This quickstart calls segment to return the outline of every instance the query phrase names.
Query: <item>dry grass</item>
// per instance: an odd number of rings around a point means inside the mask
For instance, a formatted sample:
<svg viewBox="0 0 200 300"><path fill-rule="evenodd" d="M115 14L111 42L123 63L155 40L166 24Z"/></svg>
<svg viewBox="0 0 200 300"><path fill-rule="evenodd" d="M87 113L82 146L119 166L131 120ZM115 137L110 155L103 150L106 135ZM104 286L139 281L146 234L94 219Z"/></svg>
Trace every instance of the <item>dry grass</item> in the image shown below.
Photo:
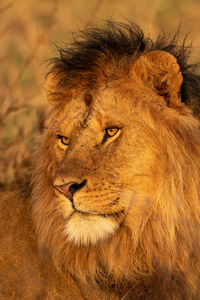
<svg viewBox="0 0 200 300"><path fill-rule="evenodd" d="M27 167L29 156L37 144L37 136L42 133L46 102L43 86L46 70L46 59L55 55L56 48L52 46L54 42L61 45L70 40L70 32L75 31L79 28L87 28L94 25L100 25L106 19L111 19L116 21L135 20L147 33L151 32L151 36L164 29L168 33L173 33L181 22L181 32L190 33L194 48L192 60L200 60L200 41L199 37L200 29L200 2L196 0L143 0L139 2L135 0L97 0L93 1L87 0L59 0L21 0L17 1L11 0L1 0L0 5L0 39L1 43L0 54L0 86L1 90L0 101L0 187L4 188L19 179L18 170L21 161L25 161L23 171Z"/></svg>

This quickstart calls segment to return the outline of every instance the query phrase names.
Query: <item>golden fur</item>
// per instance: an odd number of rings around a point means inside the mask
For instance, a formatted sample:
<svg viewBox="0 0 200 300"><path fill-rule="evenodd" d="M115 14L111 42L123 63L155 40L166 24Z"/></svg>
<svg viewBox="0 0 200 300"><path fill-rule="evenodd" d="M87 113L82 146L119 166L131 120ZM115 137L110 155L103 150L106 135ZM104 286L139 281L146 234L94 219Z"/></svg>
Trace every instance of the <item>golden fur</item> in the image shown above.
<svg viewBox="0 0 200 300"><path fill-rule="evenodd" d="M110 55L109 60L103 55L99 57L95 69L96 82L89 83L90 72L85 71L82 75L71 78L70 84L60 82L64 76L56 64L48 75L46 85L48 99L51 104L51 110L48 120L48 127L34 166L31 197L25 201L14 196L8 196L9 209L5 209L15 221L14 230L20 226L19 240L28 268L36 268L39 275L34 274L36 288L28 294L16 289L22 299L44 299L52 290L56 291L51 298L56 299L56 293L62 299L181 299L200 299L199 271L200 267L200 207L199 203L200 183L200 167L199 122L193 115L188 106L181 102L181 87L184 79L179 64L173 54L162 50L153 50L138 57L134 54L130 61L123 60L118 65ZM85 183L73 195L73 200L56 188L70 182ZM20 215L22 225L18 226L13 209L24 206ZM21 259L20 247L9 255L15 257L17 262ZM14 283L9 283L7 292L15 291ZM34 245L34 231L31 223L36 231L37 251ZM26 246L32 257L30 262L25 251ZM17 279L12 277L6 268L4 272L8 272L10 282ZM27 271L23 269L20 276L21 281ZM10 235L10 245L16 240ZM111 135L106 134L110 128Z"/></svg>

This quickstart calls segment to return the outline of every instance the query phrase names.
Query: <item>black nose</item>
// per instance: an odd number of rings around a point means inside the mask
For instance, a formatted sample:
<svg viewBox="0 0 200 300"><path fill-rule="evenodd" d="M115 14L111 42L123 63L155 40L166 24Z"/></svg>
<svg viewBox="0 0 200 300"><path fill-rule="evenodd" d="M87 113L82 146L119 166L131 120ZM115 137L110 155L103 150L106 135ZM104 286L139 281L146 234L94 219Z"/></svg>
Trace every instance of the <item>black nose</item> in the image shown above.
<svg viewBox="0 0 200 300"><path fill-rule="evenodd" d="M81 183L73 182L73 181L66 183L62 185L53 185L54 188L66 196L72 201L74 193L82 188L86 185L87 181L85 178Z"/></svg>
<svg viewBox="0 0 200 300"><path fill-rule="evenodd" d="M77 183L72 183L69 187L69 191L73 198L74 193L82 188L86 185L87 181L86 179L84 180L79 184Z"/></svg>

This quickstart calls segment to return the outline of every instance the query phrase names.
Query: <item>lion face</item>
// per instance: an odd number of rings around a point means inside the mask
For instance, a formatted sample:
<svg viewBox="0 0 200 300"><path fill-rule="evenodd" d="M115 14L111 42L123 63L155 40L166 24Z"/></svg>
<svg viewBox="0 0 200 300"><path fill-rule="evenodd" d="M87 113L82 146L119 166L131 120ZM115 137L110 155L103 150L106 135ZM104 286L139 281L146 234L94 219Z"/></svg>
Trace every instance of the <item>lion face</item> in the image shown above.
<svg viewBox="0 0 200 300"><path fill-rule="evenodd" d="M131 234L141 230L143 220L147 220L160 194L159 186L165 186L164 176L167 172L167 147L163 132L159 129L167 130L163 125L169 117L173 120L180 114L178 109L184 114L185 109L180 100L180 89L182 82L182 75L175 58L167 52L153 51L142 56L133 63L129 69L119 70L117 74L110 71L112 67L106 66L106 70L100 75L95 87L88 87L87 76L85 87L81 81L75 81L69 89L59 87L59 73L50 72L47 82L47 93L49 101L53 106L53 120L50 127L50 140L54 142L49 147L52 157L56 162L52 182L56 209L63 218L65 238L76 245L87 245L110 239L124 226L130 228ZM108 76L103 76L106 71Z"/></svg>
<svg viewBox="0 0 200 300"><path fill-rule="evenodd" d="M159 174L159 144L153 129L141 120L134 101L133 97L121 96L117 88L110 88L105 90L99 91L98 96L89 95L92 100L90 106L83 100L85 96L81 95L76 99L69 101L62 112L53 133L55 143L54 148L57 161L56 173L53 184L55 188L55 199L59 213L63 216L65 224L64 229L67 239L78 245L95 244L99 241L111 238L120 227L127 223L127 219L136 204L136 196L140 195L149 199L153 198L155 182L158 182ZM135 100L145 98L146 94L142 95L132 88L131 94L135 94ZM152 97L158 99L152 92Z"/></svg>

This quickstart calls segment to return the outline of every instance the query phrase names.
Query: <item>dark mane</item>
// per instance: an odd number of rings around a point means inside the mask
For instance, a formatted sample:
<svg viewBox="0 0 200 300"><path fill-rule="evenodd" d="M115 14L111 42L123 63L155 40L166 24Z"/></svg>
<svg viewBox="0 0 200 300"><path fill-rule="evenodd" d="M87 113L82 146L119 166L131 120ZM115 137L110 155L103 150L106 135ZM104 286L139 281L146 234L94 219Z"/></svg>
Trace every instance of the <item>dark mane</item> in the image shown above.
<svg viewBox="0 0 200 300"><path fill-rule="evenodd" d="M191 51L191 46L187 46L184 39L180 41L178 32L171 38L160 35L154 42L148 35L146 38L141 28L134 23L123 24L107 21L104 29L94 28L87 30L81 31L76 35L74 35L74 39L72 43L70 43L66 49L59 48L60 56L51 60L58 73L62 73L62 80L59 85L65 85L73 79L88 76L88 80L92 80L95 81L97 71L102 58L109 63L114 62L116 66L122 66L124 61L127 64L132 61L134 56L136 58L145 53L155 50L161 50L169 52L175 56L179 64L184 79L182 87L182 101L186 103L193 111L196 116L200 116L200 76L198 72L198 65L190 65L188 61Z"/></svg>

